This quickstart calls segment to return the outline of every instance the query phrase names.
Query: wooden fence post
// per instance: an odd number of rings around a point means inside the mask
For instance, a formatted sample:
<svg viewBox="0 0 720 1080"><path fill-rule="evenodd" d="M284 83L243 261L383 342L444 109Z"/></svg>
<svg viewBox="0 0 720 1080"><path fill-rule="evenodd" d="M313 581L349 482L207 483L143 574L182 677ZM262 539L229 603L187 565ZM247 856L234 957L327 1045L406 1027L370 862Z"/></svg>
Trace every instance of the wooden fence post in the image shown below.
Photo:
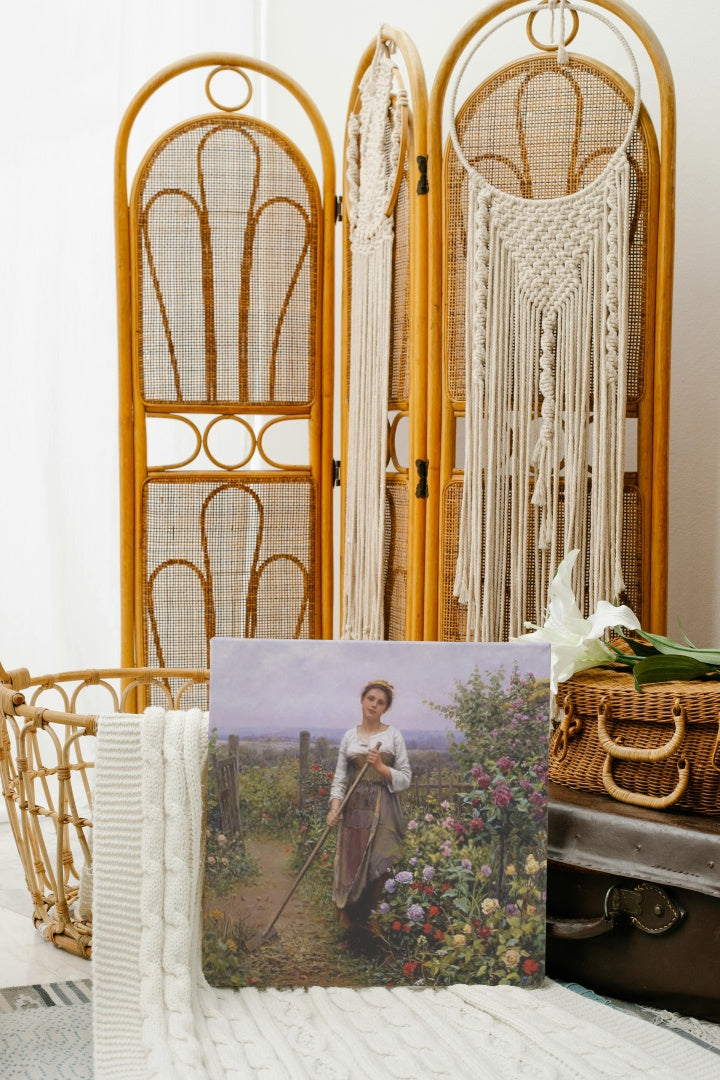
<svg viewBox="0 0 720 1080"><path fill-rule="evenodd" d="M310 740L310 733L306 731L301 731L299 737L299 782L298 803L301 810L305 808L305 796L306 786L309 776Z"/></svg>

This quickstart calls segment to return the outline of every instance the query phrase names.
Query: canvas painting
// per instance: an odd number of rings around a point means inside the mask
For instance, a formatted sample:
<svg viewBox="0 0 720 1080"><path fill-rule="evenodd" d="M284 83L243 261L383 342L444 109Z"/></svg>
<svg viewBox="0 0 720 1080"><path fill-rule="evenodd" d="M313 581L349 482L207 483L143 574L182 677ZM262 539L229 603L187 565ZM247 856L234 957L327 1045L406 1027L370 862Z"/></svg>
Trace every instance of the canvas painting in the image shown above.
<svg viewBox="0 0 720 1080"><path fill-rule="evenodd" d="M203 950L204 973L213 986L258 987L445 985L464 983L539 985L544 976L547 807L547 744L549 729L549 647L538 643L508 644L245 640L219 638L212 641Z"/></svg>

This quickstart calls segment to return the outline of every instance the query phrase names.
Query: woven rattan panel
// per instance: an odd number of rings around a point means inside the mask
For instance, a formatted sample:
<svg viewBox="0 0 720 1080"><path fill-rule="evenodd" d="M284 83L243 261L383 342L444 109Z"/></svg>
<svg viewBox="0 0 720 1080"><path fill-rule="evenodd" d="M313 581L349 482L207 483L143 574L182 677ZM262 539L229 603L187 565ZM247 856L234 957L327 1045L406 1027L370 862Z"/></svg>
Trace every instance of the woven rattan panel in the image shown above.
<svg viewBox="0 0 720 1080"><path fill-rule="evenodd" d="M406 596L408 561L408 510L409 492L407 476L391 475L386 477L385 559L385 636L387 640L404 640L406 636L406 628L405 624L407 600Z"/></svg>
<svg viewBox="0 0 720 1080"><path fill-rule="evenodd" d="M462 480L456 480L446 487L443 496L442 514L444 526L440 573L442 582L439 640L459 641L466 639L466 608L458 602L452 594L458 550L458 542L462 492ZM642 594L641 571L643 540L641 495L635 483L626 482L624 494L623 539L623 569L626 588L621 601L629 604L633 611L642 612ZM545 598L537 599L532 583L528 590L525 607L529 621L544 622ZM563 500L561 493L557 525L557 534L560 544L564 527ZM530 583L533 579L534 566L531 562L528 567ZM586 582L584 609L588 615L587 588ZM588 520L591 492L588 491ZM531 505L530 510L530 527L533 526Z"/></svg>
<svg viewBox="0 0 720 1080"><path fill-rule="evenodd" d="M301 638L317 636L315 602L315 489L309 477L286 477L247 474L222 480L179 477L148 480L144 486L142 514L143 542L143 615L145 627L146 664L173 667L180 658L185 666L208 667L211 636Z"/></svg>
<svg viewBox="0 0 720 1080"><path fill-rule="evenodd" d="M241 405L303 405L314 399L314 359L318 335L317 318L319 199L315 180L297 149L278 132L246 117L199 118L173 130L160 141L138 174L133 207L135 230L140 377L144 400L155 403L224 403Z"/></svg>
<svg viewBox="0 0 720 1080"><path fill-rule="evenodd" d="M568 67L559 67L554 56L526 58L500 72L472 94L458 115L457 130L469 161L496 187L525 198L545 199L569 194L585 186L599 174L628 131L633 95L621 89L610 75L587 61L571 57ZM454 402L465 401L465 279L467 198L465 171L450 152L446 180L447 217L446 236L446 365L448 393ZM630 143L632 219L630 266L628 366L628 402L635 402L642 396L646 320L648 165L647 132L639 127Z"/></svg>

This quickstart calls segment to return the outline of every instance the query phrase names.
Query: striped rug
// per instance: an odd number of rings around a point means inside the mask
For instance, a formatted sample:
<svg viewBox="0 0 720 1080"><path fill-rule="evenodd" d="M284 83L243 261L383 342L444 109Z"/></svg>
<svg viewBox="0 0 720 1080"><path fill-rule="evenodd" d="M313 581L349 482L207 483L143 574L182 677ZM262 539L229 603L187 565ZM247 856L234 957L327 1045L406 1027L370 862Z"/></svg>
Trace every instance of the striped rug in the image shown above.
<svg viewBox="0 0 720 1080"><path fill-rule="evenodd" d="M4 1080L93 1080L92 1043L92 985L89 979L70 982L37 984L0 990L0 1077Z"/></svg>
<svg viewBox="0 0 720 1080"><path fill-rule="evenodd" d="M37 984L26 986L0 989L0 1014L17 1011L56 1006L72 1006L91 1003L92 997L92 983L90 979L85 979L60 983Z"/></svg>

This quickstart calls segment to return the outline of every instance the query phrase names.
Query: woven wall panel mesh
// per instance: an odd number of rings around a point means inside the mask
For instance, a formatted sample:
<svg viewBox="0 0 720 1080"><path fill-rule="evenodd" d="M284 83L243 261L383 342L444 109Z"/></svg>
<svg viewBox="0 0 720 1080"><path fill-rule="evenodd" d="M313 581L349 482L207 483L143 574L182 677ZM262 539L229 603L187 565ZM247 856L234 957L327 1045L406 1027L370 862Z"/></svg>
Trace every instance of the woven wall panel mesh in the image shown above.
<svg viewBox="0 0 720 1080"><path fill-rule="evenodd" d="M466 608L458 602L452 594L458 550L459 527L462 498L462 480L454 480L444 490L441 510L444 527L440 569L441 587L439 639L446 641L461 641L466 639ZM642 497L635 483L626 482L623 499L624 508L622 547L623 553L622 563L626 589L620 601L628 604L641 620L643 599L641 574L643 543L642 516ZM537 598L533 582L535 566L532 557L528 569L529 586L527 591L525 608L529 620L539 624L544 622L545 598ZM564 526L564 504L561 492L557 525L558 541L561 545ZM588 615L588 587L585 583L584 615ZM589 511L592 492L589 486L587 523L589 528ZM508 589L505 621L508 622L509 594ZM530 528L533 527L533 509L530 504Z"/></svg>
<svg viewBox="0 0 720 1080"><path fill-rule="evenodd" d="M310 403L315 395L314 364L318 339L318 245L320 202L316 181L296 148L281 134L245 116L194 119L170 132L157 146L138 177L133 214L138 269L139 359L142 393L152 403L200 402L251 405L300 405Z"/></svg>
<svg viewBox="0 0 720 1080"><path fill-rule="evenodd" d="M315 593L315 488L309 477L272 477L247 474L219 481L185 477L149 480L144 486L142 516L143 540L143 614L145 626L146 663L152 666L209 666L209 639L214 636L297 638L317 637Z"/></svg>
<svg viewBox="0 0 720 1080"><path fill-rule="evenodd" d="M385 552L384 556L385 574L385 639L390 640L404 640L406 636L406 628L405 624L407 601L406 595L408 563L408 507L409 497L408 478L404 475L387 475L386 483Z"/></svg>
<svg viewBox="0 0 720 1080"><path fill-rule="evenodd" d="M499 73L472 93L458 115L457 130L468 160L496 187L525 198L545 199L574 193L596 178L627 133L632 107L632 94L626 95L612 78L590 63L572 57L567 67L559 67L554 56L526 58ZM448 393L454 402L465 401L465 280L467 196L466 174L451 149L447 158L446 193L447 204L446 247L446 364ZM645 133L639 128L632 138L628 152L631 165L631 231L628 366L628 400L635 403L642 394L644 383L647 269L648 153Z"/></svg>

